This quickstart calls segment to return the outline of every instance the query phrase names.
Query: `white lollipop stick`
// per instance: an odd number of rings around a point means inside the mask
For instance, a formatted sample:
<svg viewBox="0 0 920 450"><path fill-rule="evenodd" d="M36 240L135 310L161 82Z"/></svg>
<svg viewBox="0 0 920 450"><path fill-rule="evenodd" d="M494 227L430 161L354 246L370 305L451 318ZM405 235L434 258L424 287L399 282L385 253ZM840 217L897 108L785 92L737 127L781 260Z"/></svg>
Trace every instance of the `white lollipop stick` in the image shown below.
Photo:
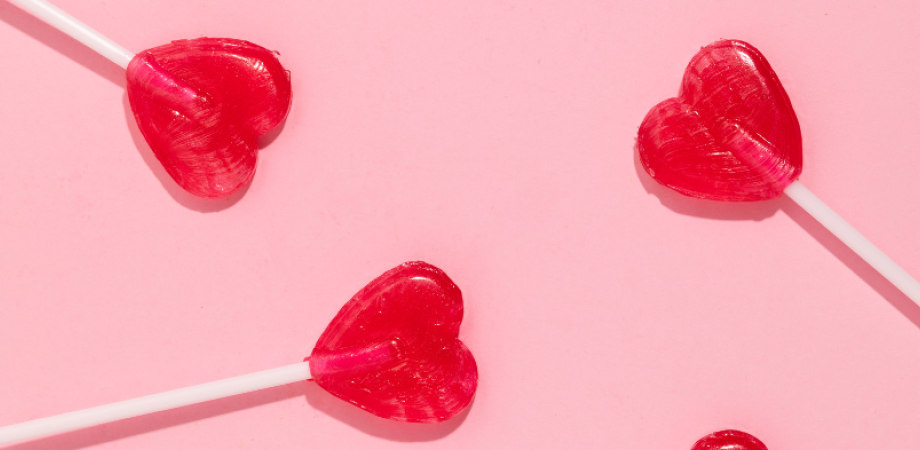
<svg viewBox="0 0 920 450"><path fill-rule="evenodd" d="M291 365L161 393L31 421L0 428L0 445L47 436L109 422L230 396L310 379L311 375L308 361Z"/></svg>
<svg viewBox="0 0 920 450"><path fill-rule="evenodd" d="M89 47L121 67L126 69L134 54L81 22L55 6L43 0L8 0L12 3L27 11L33 15Z"/></svg>
<svg viewBox="0 0 920 450"><path fill-rule="evenodd" d="M851 249L920 307L920 283L873 244L798 181L794 181L785 189L784 193L810 214L836 236Z"/></svg>

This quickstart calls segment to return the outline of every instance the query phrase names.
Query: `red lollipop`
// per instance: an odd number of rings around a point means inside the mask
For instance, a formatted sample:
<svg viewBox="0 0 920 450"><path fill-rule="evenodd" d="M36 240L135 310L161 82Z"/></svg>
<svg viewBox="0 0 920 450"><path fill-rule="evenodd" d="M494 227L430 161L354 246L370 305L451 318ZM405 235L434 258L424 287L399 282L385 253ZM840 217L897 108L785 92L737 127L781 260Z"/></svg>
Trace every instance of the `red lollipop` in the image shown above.
<svg viewBox="0 0 920 450"><path fill-rule="evenodd" d="M778 78L762 54L750 44L735 40L723 40L702 48L687 66L678 97L662 101L648 113L639 129L637 147L643 168L658 182L684 195L717 201L757 201L770 199L786 194L920 306L920 285L917 281L801 184L797 179L802 172L802 149L800 129L789 99Z"/></svg>
<svg viewBox="0 0 920 450"><path fill-rule="evenodd" d="M201 38L178 41L142 52L133 58L127 68L127 91L130 104L140 130L156 156L173 179L186 190L196 196L214 198L226 197L250 182L255 172L258 137L279 125L287 114L292 99L289 73L283 68L274 53L244 40Z"/></svg>
<svg viewBox="0 0 920 450"><path fill-rule="evenodd" d="M740 41L720 41L701 50L689 63L682 82L679 96L660 103L651 110L640 127L638 144L641 161L648 173L659 182L685 195L707 199L729 201L754 201L775 198L802 173L802 147L798 121L783 87L764 57L750 45Z"/></svg>
<svg viewBox="0 0 920 450"><path fill-rule="evenodd" d="M757 438L745 432L734 430L724 430L713 433L702 438L695 443L691 450L767 450L767 447Z"/></svg>
<svg viewBox="0 0 920 450"><path fill-rule="evenodd" d="M355 295L340 311L320 337L309 359L314 380L327 391L378 416L399 421L433 423L443 421L457 414L469 404L477 385L478 373L472 354L457 337L463 313L462 297L459 289L443 271L423 262L410 262L384 273Z"/></svg>
<svg viewBox="0 0 920 450"><path fill-rule="evenodd" d="M437 423L453 418L471 403L478 383L478 371L472 352L457 338L463 311L461 291L442 270L423 262L408 262L386 272L357 293L337 314L320 338L310 357L301 363L32 421L0 428L0 445L64 432L108 422L271 387L311 379L334 395L375 415L400 422Z"/></svg>
<svg viewBox="0 0 920 450"><path fill-rule="evenodd" d="M292 98L290 75L280 64L276 53L243 40L206 38L176 41L135 55L43 0L10 0L34 15L78 40L127 70L127 93L138 127L165 170L183 189L196 196L210 198L228 197L251 181L256 167L257 138L280 124L288 113Z"/></svg>

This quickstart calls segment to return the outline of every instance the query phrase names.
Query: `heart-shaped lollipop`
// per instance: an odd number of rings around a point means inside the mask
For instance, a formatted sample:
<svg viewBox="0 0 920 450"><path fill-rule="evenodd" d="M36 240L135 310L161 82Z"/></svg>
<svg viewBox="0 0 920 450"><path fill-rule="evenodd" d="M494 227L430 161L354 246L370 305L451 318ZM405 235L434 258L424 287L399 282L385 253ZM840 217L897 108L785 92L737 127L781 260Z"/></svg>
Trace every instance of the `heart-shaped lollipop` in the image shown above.
<svg viewBox="0 0 920 450"><path fill-rule="evenodd" d="M692 450L767 450L767 447L757 438L747 433L736 430L723 430L708 435L698 440L692 448Z"/></svg>
<svg viewBox="0 0 920 450"><path fill-rule="evenodd" d="M141 132L168 174L183 188L194 195L209 198L226 198L251 181L256 167L257 138L279 125L287 114L291 104L290 74L281 65L275 53L242 40L204 38L176 41L135 55L45 0L9 0L127 70L127 89L130 105Z"/></svg>
<svg viewBox="0 0 920 450"><path fill-rule="evenodd" d="M642 166L658 182L686 196L723 201L748 201L767 200L786 194L915 302L920 306L920 283L825 204L797 180L802 170L802 149L800 129L789 99L778 78L761 53L749 44L736 40L723 40L704 47L690 62L684 74L679 96L660 103L649 111L639 129L637 147Z"/></svg>
<svg viewBox="0 0 920 450"><path fill-rule="evenodd" d="M473 355L457 337L464 310L461 292L442 270L423 262L408 262L386 272L371 282L346 303L321 336L308 361L278 368L46 418L0 428L0 445L64 432L108 422L313 378L322 387L334 395L378 416L401 422L438 423L454 417L470 404L478 385L478 371Z"/></svg>
<svg viewBox="0 0 920 450"><path fill-rule="evenodd" d="M232 39L199 38L192 40L181 40L141 52L132 59L127 69L127 95L140 130L156 156L173 179L188 192L201 197L218 198L228 196L251 181L255 171L257 155L257 138L279 125L288 112L292 97L290 75L281 65L275 53L249 42Z"/></svg>
<svg viewBox="0 0 920 450"><path fill-rule="evenodd" d="M704 47L690 62L685 72L678 97L662 101L648 113L640 127L637 144L642 165L655 180L685 195L701 198L732 201L755 201L778 197L788 185L800 175L802 168L802 149L799 125L786 92L765 58L753 47L743 41L725 40Z"/></svg>
<svg viewBox="0 0 920 450"><path fill-rule="evenodd" d="M398 421L431 423L443 421L459 413L470 403L477 386L478 374L473 355L457 337L464 310L460 290L441 270L422 262L410 262L388 271L367 285L344 306L319 339L309 361L314 380L327 391L376 415Z"/></svg>

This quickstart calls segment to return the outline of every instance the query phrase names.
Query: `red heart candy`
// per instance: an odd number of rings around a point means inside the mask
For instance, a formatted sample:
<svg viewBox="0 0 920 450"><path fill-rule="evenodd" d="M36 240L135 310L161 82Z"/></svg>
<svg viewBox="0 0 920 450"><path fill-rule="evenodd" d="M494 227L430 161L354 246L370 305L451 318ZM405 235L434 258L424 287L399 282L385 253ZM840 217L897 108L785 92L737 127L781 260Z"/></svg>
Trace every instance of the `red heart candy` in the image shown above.
<svg viewBox="0 0 920 450"><path fill-rule="evenodd" d="M802 173L802 149L799 125L786 92L765 58L752 45L736 40L722 40L703 48L690 62L685 72L678 97L666 100L653 107L643 121L638 134L637 146L643 168L657 181L687 196L724 201L754 201L775 198Z"/></svg>
<svg viewBox="0 0 920 450"><path fill-rule="evenodd" d="M405 422L437 423L455 416L471 402L478 383L477 367L472 354L457 337L464 310L461 292L442 270L423 262L408 262L386 272L371 282L354 296L339 312L321 336L309 359L310 370L314 380L327 391L380 417Z"/></svg>
<svg viewBox="0 0 920 450"><path fill-rule="evenodd" d="M745 432L734 430L723 430L704 437L695 443L691 450L767 450L767 447L757 438Z"/></svg>
<svg viewBox="0 0 920 450"><path fill-rule="evenodd" d="M127 90L129 102L140 130L156 156L169 174L180 186L196 196L212 198L227 197L251 181L256 167L257 138L281 123L288 112L292 98L289 72L282 67L275 53L249 42L231 39L201 38L192 40L180 40L138 53L127 67Z"/></svg>

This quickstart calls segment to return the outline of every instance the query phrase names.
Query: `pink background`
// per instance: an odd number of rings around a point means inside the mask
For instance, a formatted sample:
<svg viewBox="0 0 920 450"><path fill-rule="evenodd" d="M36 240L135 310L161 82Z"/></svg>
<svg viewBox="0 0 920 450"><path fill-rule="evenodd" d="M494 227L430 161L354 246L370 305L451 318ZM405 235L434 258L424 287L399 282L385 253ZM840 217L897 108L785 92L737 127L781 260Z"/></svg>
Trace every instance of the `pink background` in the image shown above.
<svg viewBox="0 0 920 450"><path fill-rule="evenodd" d="M0 162L0 425L12 423L301 361L340 306L371 279L405 260L425 260L445 270L464 291L467 311L460 335L476 355L482 380L473 406L456 419L437 426L405 425L378 419L327 394L311 383L300 383L11 446L14 450L210 448L256 449L343 448L558 448L688 449L697 438L721 428L740 428L758 436L772 449L920 448L920 310L789 200L738 205L689 200L655 185L637 166L633 148L637 127L652 105L676 94L684 66L700 47L722 37L748 40L766 55L786 87L801 122L806 152L803 182L910 272L920 276L920 86L920 3L913 1L663 1L629 2L166 0L157 2L56 0L56 4L133 51L198 36L243 38L278 51L293 75L295 102L282 132L265 139L257 175L248 191L227 201L202 201L180 191L156 162L128 112L122 69L0 0L0 118L3 146Z"/></svg>

